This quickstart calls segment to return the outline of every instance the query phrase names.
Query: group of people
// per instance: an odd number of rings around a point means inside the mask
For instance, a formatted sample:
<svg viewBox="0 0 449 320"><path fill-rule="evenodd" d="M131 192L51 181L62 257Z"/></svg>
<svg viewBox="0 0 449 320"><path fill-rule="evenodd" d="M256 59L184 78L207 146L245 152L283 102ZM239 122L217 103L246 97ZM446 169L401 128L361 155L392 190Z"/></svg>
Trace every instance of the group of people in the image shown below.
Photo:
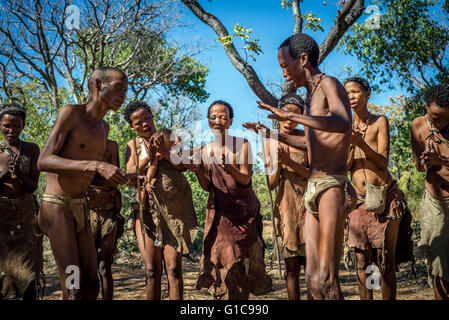
<svg viewBox="0 0 449 320"><path fill-rule="evenodd" d="M66 106L62 108L42 149L18 138L25 124L26 110L17 104L3 105L0 110L0 125L4 139L0 146L0 299L16 295L31 298L36 296L36 288L42 268L42 238L44 233L49 239L59 274L64 299L96 299L101 288L103 299L113 299L112 260L117 240L123 232L124 217L120 214L121 196L117 186L126 185L136 188L136 200L131 217L145 272L145 293L147 299L161 299L161 279L164 268L168 279L170 299L183 299L182 257L188 253L197 234L198 225L190 186L182 171L190 170L195 173L202 188L209 193L197 289L206 288L217 299L248 299L250 293L260 295L271 290L272 282L265 269L260 203L252 187L252 152L248 140L228 135L235 115L231 104L221 100L213 101L207 112L208 124L214 135L214 140L204 146L186 151L180 137L166 127L156 130L151 107L143 101L132 102L125 107L124 117L136 135L126 146L126 171L120 169L117 143L108 139L109 126L103 119L109 110L118 110L125 101L128 84L127 76L118 68L103 67L93 71L88 83L89 99L86 104ZM275 108L259 101L259 108L270 112L269 118L279 120L280 128L276 133L259 123L246 122L244 127L264 137L270 189L277 189L274 207L275 233L279 238L281 255L284 260L288 299L300 299L299 271L304 268L308 299L343 299L338 277L343 247L354 248L357 282L361 299L373 299L373 289L368 284L369 266L375 263L379 268L383 299L396 299L396 265L413 259L411 216L402 192L388 170L390 145L388 120L385 115L374 115L367 109L371 91L367 80L356 77L346 79L342 85L336 78L324 74L318 69L319 47L309 35L297 34L288 38L279 46L277 58L285 79L295 88L304 87L308 90L306 101L294 93L284 95ZM425 98L427 114L413 120L411 141L416 168L427 173L421 213L421 245L425 250L436 299L449 299L449 233L447 220L449 196L449 87L440 85L429 88ZM40 206L33 195L37 187L40 170L46 172L46 187ZM73 282L73 267L78 269L79 280ZM296 129L300 123L305 130Z"/></svg>

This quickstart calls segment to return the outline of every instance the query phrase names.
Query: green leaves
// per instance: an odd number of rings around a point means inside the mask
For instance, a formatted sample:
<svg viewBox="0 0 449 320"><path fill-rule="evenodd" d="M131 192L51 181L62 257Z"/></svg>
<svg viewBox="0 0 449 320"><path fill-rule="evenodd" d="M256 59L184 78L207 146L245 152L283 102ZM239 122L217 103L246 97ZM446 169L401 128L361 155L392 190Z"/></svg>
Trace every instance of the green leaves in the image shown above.
<svg viewBox="0 0 449 320"><path fill-rule="evenodd" d="M222 37L217 38L216 41L219 41L225 48L233 44L233 38L238 38L244 42L244 46L243 48L247 57L251 57L253 61L257 61L255 55L259 55L263 52L259 43L259 39L251 39L251 35L254 29L250 28L249 29L239 25L237 22L234 27L234 35L229 35Z"/></svg>
<svg viewBox="0 0 449 320"><path fill-rule="evenodd" d="M309 11L307 11L307 15L301 15L301 16L304 20L305 21L303 26L304 30L310 29L315 32L315 31L319 31L318 30L323 32L324 30L321 25L322 19L318 17L320 16L317 14L313 14Z"/></svg>
<svg viewBox="0 0 449 320"><path fill-rule="evenodd" d="M391 84L391 79L397 79L401 87L405 88L409 93L414 94L425 86L445 78L447 82L449 75L447 66L448 60L447 51L449 44L449 35L447 27L447 17L437 18L441 11L439 6L434 6L435 1L423 0L391 0L389 1L375 1L381 8L380 29L371 30L364 24L354 24L342 39L340 46L346 54L355 55L362 63L362 73L370 80L379 84Z"/></svg>

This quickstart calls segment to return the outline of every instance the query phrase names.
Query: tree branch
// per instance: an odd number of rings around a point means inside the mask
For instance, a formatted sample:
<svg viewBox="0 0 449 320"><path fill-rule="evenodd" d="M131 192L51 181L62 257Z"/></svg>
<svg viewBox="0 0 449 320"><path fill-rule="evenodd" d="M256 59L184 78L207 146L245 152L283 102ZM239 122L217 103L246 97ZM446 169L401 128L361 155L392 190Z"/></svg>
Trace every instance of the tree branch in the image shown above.
<svg viewBox="0 0 449 320"><path fill-rule="evenodd" d="M335 47L338 43L341 38L344 34L355 21L363 14L364 9L364 0L346 0L342 8L338 10L336 18L334 25L329 32L326 38L320 46L320 51L319 64L323 62L324 60Z"/></svg>
<svg viewBox="0 0 449 320"><path fill-rule="evenodd" d="M300 0L292 0L292 10L295 23L294 27L294 31L293 34L295 34L302 33L303 27L303 19L301 15L300 6Z"/></svg>
<svg viewBox="0 0 449 320"><path fill-rule="evenodd" d="M240 55L233 44L231 44L223 47L226 53L231 62L238 71L244 76L253 92L264 102L271 105L276 106L278 101L265 87L261 82L258 76L254 70ZM199 19L211 27L219 37L224 37L229 35L226 29L219 19L210 13L204 10L198 2L194 0L182 0L185 6L189 8Z"/></svg>

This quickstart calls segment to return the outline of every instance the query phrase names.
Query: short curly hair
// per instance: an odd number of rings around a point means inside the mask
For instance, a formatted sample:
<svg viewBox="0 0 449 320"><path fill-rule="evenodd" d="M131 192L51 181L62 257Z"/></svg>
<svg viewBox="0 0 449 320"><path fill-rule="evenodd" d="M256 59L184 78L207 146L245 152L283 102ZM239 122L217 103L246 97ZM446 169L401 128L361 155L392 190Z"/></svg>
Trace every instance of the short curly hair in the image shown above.
<svg viewBox="0 0 449 320"><path fill-rule="evenodd" d="M432 86L425 91L424 95L424 99L427 106L430 106L431 103L435 103L438 106L444 108L448 108L449 110L449 86L447 85L443 85L440 84Z"/></svg>
<svg viewBox="0 0 449 320"><path fill-rule="evenodd" d="M143 109L147 111L152 115L153 115L152 111L150 107L146 102L142 101L136 101L129 103L126 107L124 111L124 116L126 121L130 124L132 123L131 118L130 118L133 113L141 109Z"/></svg>
<svg viewBox="0 0 449 320"><path fill-rule="evenodd" d="M281 108L289 104L295 105L299 107L302 114L304 111L304 109L305 103L302 97L294 93L288 93L283 96L280 99L278 103L278 107Z"/></svg>
<svg viewBox="0 0 449 320"><path fill-rule="evenodd" d="M317 67L319 58L319 49L318 45L314 39L308 35L303 33L298 33L291 36L282 42L278 49L278 50L286 46L288 47L289 53L294 59L298 59L302 53L306 53L308 56L310 62L313 67Z"/></svg>
<svg viewBox="0 0 449 320"><path fill-rule="evenodd" d="M222 100L217 100L213 102L212 102L208 109L207 114L207 118L209 118L210 113L210 109L215 105L223 105L227 107L229 111L229 115L232 120L234 118L234 114L232 106L227 102Z"/></svg>
<svg viewBox="0 0 449 320"><path fill-rule="evenodd" d="M26 114L26 109L22 106L16 103L10 103L8 104L2 104L0 107L0 120L1 120L4 114L13 115L19 115L22 119L25 124Z"/></svg>
<svg viewBox="0 0 449 320"><path fill-rule="evenodd" d="M344 86L345 85L350 82L355 82L359 84L365 91L371 91L371 88L367 80L363 78L359 77L349 77L351 78L347 78L344 82Z"/></svg>

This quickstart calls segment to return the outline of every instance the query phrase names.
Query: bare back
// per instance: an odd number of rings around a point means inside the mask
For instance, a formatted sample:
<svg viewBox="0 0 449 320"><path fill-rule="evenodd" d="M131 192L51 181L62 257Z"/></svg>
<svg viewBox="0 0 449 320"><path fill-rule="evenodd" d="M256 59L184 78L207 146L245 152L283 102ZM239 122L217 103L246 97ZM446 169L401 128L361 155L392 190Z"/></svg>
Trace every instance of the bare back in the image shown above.
<svg viewBox="0 0 449 320"><path fill-rule="evenodd" d="M449 166L445 165L433 166L428 169L426 173L425 188L433 196L437 198L442 198L449 197ZM428 142L427 138L430 133L430 129L425 117L424 115L413 120L411 129L412 133L412 147L415 164L420 172L425 170L418 165L419 158L424 151L425 147ZM445 157L449 157L449 147L442 142L439 143L432 142L436 152L440 155ZM448 134L443 134L444 138L449 139Z"/></svg>
<svg viewBox="0 0 449 320"><path fill-rule="evenodd" d="M88 117L86 111L86 104L80 105L67 105L62 109L44 146L42 153L53 154L50 162L64 161L63 165L54 171L50 169L47 175L47 185L45 193L71 197L79 197L85 195L89 186L95 174L91 172L77 171L70 170L70 162L65 160L92 161L101 159L106 147L106 139L108 134L109 128L105 121L95 121Z"/></svg>
<svg viewBox="0 0 449 320"><path fill-rule="evenodd" d="M348 151L351 140L351 126L349 125L346 133L329 132L321 131L305 126L305 132L309 157L310 169L310 177L315 177L327 175L346 175ZM348 117L350 124L352 118L349 100L346 92L342 84L332 77L326 76L315 90L309 107L305 109L305 115L310 116L330 116L335 109L339 113Z"/></svg>

